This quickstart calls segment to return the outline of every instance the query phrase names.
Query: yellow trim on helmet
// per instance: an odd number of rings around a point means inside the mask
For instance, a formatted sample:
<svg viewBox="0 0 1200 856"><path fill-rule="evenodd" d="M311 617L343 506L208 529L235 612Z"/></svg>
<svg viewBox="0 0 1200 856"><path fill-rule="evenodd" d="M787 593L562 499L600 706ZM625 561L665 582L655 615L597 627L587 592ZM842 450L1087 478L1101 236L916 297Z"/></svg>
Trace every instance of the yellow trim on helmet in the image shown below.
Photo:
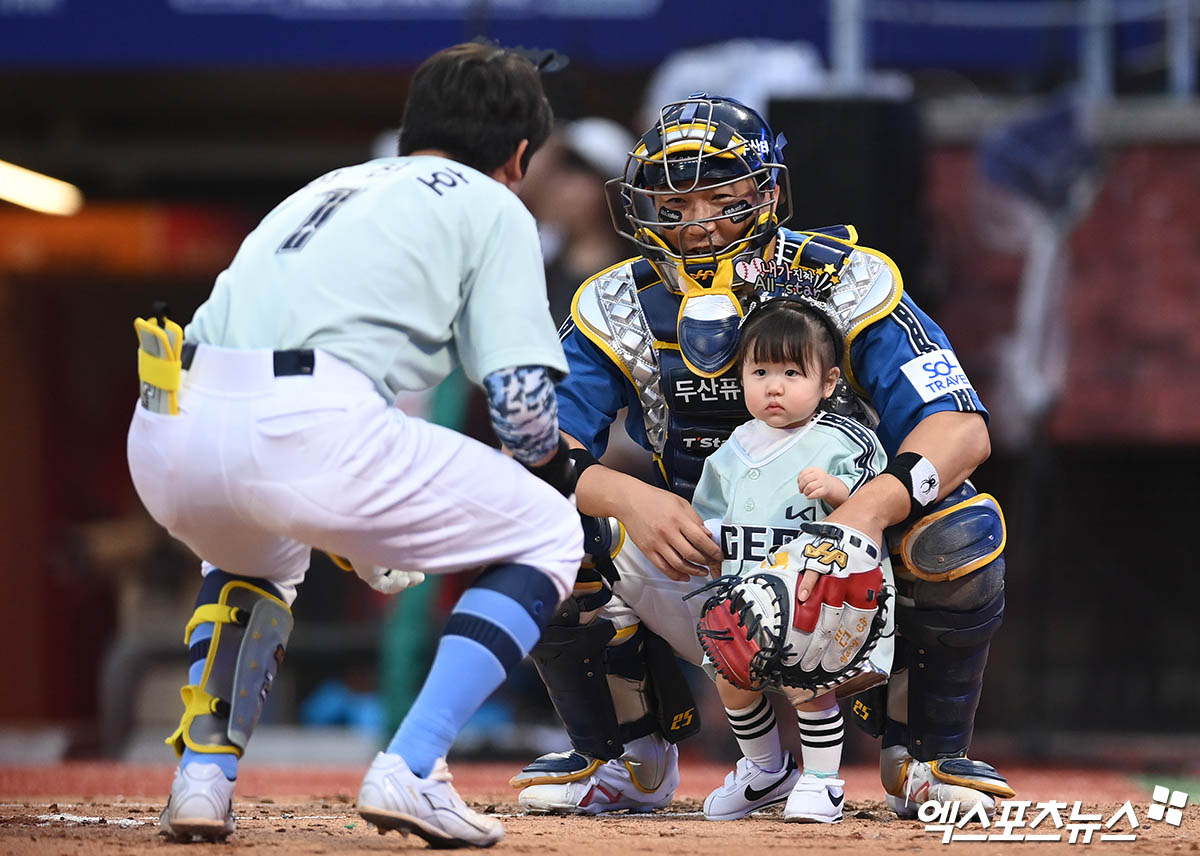
<svg viewBox="0 0 1200 856"><path fill-rule="evenodd" d="M724 157L744 157L747 144L745 138L735 132L731 134L730 145L724 148L717 148L708 141L717 131L719 123L709 120L690 120L682 123L678 122L668 127L663 127L658 133L663 146L655 155L650 155L644 139L640 140L631 153L636 159L648 161L662 160L664 155L682 151L699 150L706 154L712 154ZM682 137L672 141L667 140L671 134L682 134L700 129L704 134L704 140L693 137Z"/></svg>

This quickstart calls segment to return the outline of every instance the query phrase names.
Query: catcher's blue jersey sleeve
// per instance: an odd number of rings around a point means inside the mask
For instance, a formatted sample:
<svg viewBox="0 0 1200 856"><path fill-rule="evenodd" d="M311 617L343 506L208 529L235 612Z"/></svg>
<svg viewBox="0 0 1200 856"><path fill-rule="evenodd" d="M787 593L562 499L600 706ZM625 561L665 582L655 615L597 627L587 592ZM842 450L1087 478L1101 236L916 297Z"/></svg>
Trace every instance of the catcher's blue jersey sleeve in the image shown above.
<svg viewBox="0 0 1200 856"><path fill-rule="evenodd" d="M881 418L876 430L889 456L894 455L903 439L927 416L940 411L978 412L986 419L988 414L957 359L946 335L938 325L905 295L889 315L868 327L852 342L850 356L855 379L868 395L872 405Z"/></svg>
<svg viewBox="0 0 1200 856"><path fill-rule="evenodd" d="M579 331L570 320L564 326L562 345L571 373L556 386L559 409L559 425L562 430L582 443L597 457L602 456L607 447L610 427L624 406L630 409L625 423L629 436L642 447L649 449L639 402L631 384L614 362Z"/></svg>

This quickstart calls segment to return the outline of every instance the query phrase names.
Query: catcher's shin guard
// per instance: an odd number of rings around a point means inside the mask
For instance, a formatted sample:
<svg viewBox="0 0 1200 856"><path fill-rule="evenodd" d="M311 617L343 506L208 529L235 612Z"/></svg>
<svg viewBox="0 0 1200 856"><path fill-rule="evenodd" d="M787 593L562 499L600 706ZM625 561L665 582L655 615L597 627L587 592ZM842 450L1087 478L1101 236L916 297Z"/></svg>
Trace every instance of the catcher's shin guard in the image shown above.
<svg viewBox="0 0 1200 856"><path fill-rule="evenodd" d="M558 609L529 655L547 689L548 694L576 750L601 760L613 760L621 755L623 744L604 665L604 650L616 633L616 628L606 620L599 619L580 625L580 605L577 597L569 597Z"/></svg>
<svg viewBox="0 0 1200 856"><path fill-rule="evenodd" d="M605 652L610 691L617 709L623 743L657 732L670 744L674 744L698 732L701 726L699 714L689 684L670 645L643 625L638 624L625 642L610 645Z"/></svg>
<svg viewBox="0 0 1200 856"><path fill-rule="evenodd" d="M667 643L638 623L618 628L609 620L594 614L611 600L612 594L595 568L583 568L580 573L573 596L561 605L530 655L577 752L594 759L613 760L621 756L628 741L661 732L671 744L698 731L700 724L698 712L682 669Z"/></svg>
<svg viewBox="0 0 1200 856"><path fill-rule="evenodd" d="M889 722L884 745L906 742L909 753L920 762L965 755L970 742L991 638L1002 622L1004 606L1004 558L1005 528L1002 514L995 500L966 483L947 497L900 538L902 565L909 575L898 600L897 624L902 638L897 661L907 668L907 723Z"/></svg>
<svg viewBox="0 0 1200 856"><path fill-rule="evenodd" d="M985 604L968 611L959 611L900 607L899 617L908 667L908 747L913 757L924 761L965 754L970 743L991 638L1001 622L1005 596L1001 589Z"/></svg>
<svg viewBox="0 0 1200 856"><path fill-rule="evenodd" d="M192 662L204 661L201 679L180 689L185 708L179 727L166 741L181 756L185 747L199 753L230 753L241 755L258 720L283 656L293 624L291 611L272 586L262 580L240 577L216 569L205 577L194 612L185 630L185 642L189 643ZM213 624L212 636L192 643L193 630L204 624Z"/></svg>

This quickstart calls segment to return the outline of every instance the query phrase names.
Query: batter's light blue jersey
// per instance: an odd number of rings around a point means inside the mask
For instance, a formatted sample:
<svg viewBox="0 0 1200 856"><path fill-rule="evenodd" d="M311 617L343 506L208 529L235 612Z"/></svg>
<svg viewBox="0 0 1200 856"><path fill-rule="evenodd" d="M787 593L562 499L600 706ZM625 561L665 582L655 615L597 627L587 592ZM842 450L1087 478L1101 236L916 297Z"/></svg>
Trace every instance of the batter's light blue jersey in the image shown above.
<svg viewBox="0 0 1200 856"><path fill-rule="evenodd" d="M723 574L738 574L756 567L773 550L796 537L800 524L824 519L832 509L821 500L810 500L798 491L797 476L805 467L816 466L845 482L851 494L886 466L886 456L876 434L854 420L832 413L821 412L806 425L793 429L777 429L755 419L736 428L728 440L705 460L692 504L703 520L721 519L721 544L724 556Z"/></svg>
<svg viewBox="0 0 1200 856"><path fill-rule="evenodd" d="M498 368L537 364L565 374L567 366L548 307L543 264L534 219L517 197L503 184L459 162L433 156L384 158L330 172L285 199L249 234L184 333L187 341L239 349L324 349L367 375L389 403L399 391L432 387L461 364L468 378L477 383Z"/></svg>

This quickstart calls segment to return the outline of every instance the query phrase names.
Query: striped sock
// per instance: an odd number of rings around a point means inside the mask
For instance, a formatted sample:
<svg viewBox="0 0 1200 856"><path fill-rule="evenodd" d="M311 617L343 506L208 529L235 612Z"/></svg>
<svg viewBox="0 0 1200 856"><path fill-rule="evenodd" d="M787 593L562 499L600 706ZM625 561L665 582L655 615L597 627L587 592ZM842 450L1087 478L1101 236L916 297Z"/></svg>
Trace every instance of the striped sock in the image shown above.
<svg viewBox="0 0 1200 856"><path fill-rule="evenodd" d="M559 601L552 579L530 566L507 565L490 568L462 595L449 618L426 681L387 748L388 753L401 755L411 770L419 776L427 777L437 759L445 756L461 728L540 638L543 624Z"/></svg>
<svg viewBox="0 0 1200 856"><path fill-rule="evenodd" d="M831 707L821 711L797 711L802 743L803 772L825 778L836 777L840 766L844 731L842 715L835 701L831 703Z"/></svg>
<svg viewBox="0 0 1200 856"><path fill-rule="evenodd" d="M757 703L738 710L726 709L727 718L743 755L762 769L771 772L780 770L783 766L783 753L775 714L767 697L763 694Z"/></svg>

